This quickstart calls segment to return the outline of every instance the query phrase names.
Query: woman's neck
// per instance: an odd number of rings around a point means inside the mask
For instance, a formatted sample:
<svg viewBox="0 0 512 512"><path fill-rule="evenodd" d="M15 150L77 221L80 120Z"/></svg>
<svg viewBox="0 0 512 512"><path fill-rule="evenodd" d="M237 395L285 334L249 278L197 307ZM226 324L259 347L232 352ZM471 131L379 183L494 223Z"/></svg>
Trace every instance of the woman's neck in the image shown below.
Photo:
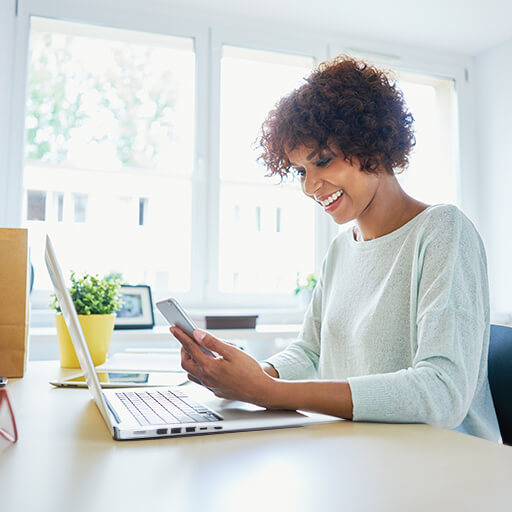
<svg viewBox="0 0 512 512"><path fill-rule="evenodd" d="M428 205L416 200L405 193L394 175L383 174L376 192L370 203L360 216L356 220L358 235L358 239L371 240L383 236L396 230L405 224L428 207Z"/></svg>

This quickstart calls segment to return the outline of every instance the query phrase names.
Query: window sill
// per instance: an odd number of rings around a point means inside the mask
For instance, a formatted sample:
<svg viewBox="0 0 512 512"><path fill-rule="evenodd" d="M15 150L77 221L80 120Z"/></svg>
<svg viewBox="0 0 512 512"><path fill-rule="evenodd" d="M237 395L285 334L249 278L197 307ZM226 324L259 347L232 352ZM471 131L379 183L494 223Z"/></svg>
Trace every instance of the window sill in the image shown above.
<svg viewBox="0 0 512 512"><path fill-rule="evenodd" d="M212 329L208 331L215 336L221 339L234 340L250 340L284 338L291 338L296 337L300 329L300 324L262 324L253 329ZM138 341L142 342L155 341L174 341L167 326L157 326L152 329L115 330L112 337L112 341ZM56 327L32 327L29 331L30 342L47 342L56 340Z"/></svg>
<svg viewBox="0 0 512 512"><path fill-rule="evenodd" d="M238 308L233 308L229 309L230 314L258 314L256 331L261 327L264 331L267 325L285 326L301 324L304 317L304 309L297 308L254 308L250 309ZM30 313L30 330L39 329L42 330L55 327L55 312L49 308L39 308L32 305ZM187 310L190 315L213 314L220 311L208 308L202 309L191 308ZM155 333L160 328L166 328L165 320L161 314L155 309L154 314L156 326L155 327ZM152 332L146 330L141 332ZM227 308L221 311L228 311ZM116 333L121 331L115 331Z"/></svg>
<svg viewBox="0 0 512 512"><path fill-rule="evenodd" d="M262 360L285 348L288 343L297 337L300 329L300 324L262 324L253 329L233 329L209 330L210 333L217 337L237 344L258 360ZM129 350L134 350L146 352L175 350L179 348L178 342L172 337L167 326L158 326L150 330L114 330L108 355ZM29 360L44 360L59 359L59 354L55 327L31 327L29 331L29 339L30 343Z"/></svg>

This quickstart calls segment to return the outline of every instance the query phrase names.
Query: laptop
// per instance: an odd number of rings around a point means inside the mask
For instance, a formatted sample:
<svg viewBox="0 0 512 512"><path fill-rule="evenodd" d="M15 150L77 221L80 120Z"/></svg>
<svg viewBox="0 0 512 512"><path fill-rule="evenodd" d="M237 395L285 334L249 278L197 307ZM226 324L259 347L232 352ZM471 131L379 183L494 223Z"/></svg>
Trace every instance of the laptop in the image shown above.
<svg viewBox="0 0 512 512"><path fill-rule="evenodd" d="M106 425L115 440L129 440L149 438L184 436L295 427L340 420L334 417L305 412L268 410L247 403L216 398L211 392L191 382L191 394L187 393L183 387L126 388L116 389L102 389L70 295L65 285L65 281L50 238L47 235L45 254L46 265L77 355L89 389ZM205 396L205 400L197 401L197 394Z"/></svg>

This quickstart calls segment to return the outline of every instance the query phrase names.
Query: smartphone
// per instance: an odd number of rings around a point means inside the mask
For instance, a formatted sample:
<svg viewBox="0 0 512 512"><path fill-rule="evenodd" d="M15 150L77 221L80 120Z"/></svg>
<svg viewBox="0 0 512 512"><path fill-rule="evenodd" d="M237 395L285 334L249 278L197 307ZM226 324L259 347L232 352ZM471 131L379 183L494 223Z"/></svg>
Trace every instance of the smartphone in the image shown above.
<svg viewBox="0 0 512 512"><path fill-rule="evenodd" d="M192 320L189 316L176 300L171 298L156 302L156 306L170 324L178 327L194 340L193 335L193 331L197 328ZM210 351L196 342L205 355L214 356L214 354Z"/></svg>

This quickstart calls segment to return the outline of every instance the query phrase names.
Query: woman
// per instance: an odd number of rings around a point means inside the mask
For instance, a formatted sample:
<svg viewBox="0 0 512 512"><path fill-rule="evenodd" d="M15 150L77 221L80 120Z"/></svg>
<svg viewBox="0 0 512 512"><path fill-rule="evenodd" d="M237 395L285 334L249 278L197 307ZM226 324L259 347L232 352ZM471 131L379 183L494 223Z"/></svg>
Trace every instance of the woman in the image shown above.
<svg viewBox="0 0 512 512"><path fill-rule="evenodd" d="M361 421L428 423L495 440L500 436L487 378L487 357L489 334L489 306L485 250L473 225L456 207L447 205L429 206L405 194L394 174L407 167L409 154L414 144L413 121L400 92L382 71L347 56L323 64L306 79L306 83L281 100L265 120L260 141L263 159L272 174L287 176L293 169L300 178L303 192L322 206L338 225L353 221L355 225L335 238L322 265L322 272L297 341L261 365L239 349L199 330L194 333L196 341L219 354L214 358L208 357L179 329L172 327L172 333L182 342L182 364L190 379L211 389L217 396L247 401L269 408L308 410Z"/></svg>

